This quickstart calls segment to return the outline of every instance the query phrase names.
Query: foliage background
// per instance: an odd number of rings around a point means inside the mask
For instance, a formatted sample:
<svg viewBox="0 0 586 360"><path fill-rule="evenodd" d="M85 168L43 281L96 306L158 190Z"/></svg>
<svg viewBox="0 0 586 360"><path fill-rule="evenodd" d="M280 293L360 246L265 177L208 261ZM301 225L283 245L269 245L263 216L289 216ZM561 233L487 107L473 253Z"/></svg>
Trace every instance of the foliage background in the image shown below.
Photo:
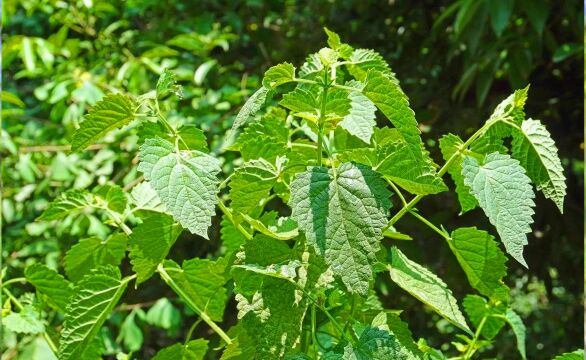
<svg viewBox="0 0 586 360"><path fill-rule="evenodd" d="M95 218L55 227L33 222L50 200L66 189L91 187L111 179L124 187L138 177L130 168L135 164L136 138L120 131L82 155L67 155L67 140L87 109L106 93L117 90L138 94L151 89L163 68L174 68L185 91L171 121L195 124L208 132L211 149L218 148L219 141L248 95L259 85L259 79L268 67L286 60L300 65L305 55L325 45L324 25L339 33L347 44L378 50L392 66L411 101L433 158L441 159L435 139L449 131L466 137L482 124L496 104L515 89L531 84L526 114L542 120L556 140L568 180L568 193L563 216L541 195L537 195L537 215L525 254L529 267L528 271L511 261L507 284L513 288L513 306L522 316L528 328L528 359L544 359L580 346L583 341L582 279L584 218L583 149L583 55L584 15L579 1L514 0L404 1L242 1L96 1L3 0L2 69L2 273L5 279L21 275L25 265L39 261L58 268L65 251L85 233L100 234L105 231ZM400 245L413 260L427 265L448 282L458 299L469 293L464 276L446 246L433 233L405 219L398 228L413 235L415 241ZM453 328L391 284L380 278L387 308L407 308L405 315L415 336L427 338L433 346L448 348ZM424 201L418 208L434 222L450 228L474 225L487 230L492 227L478 209L458 218L458 204L453 194L442 194ZM150 326L145 319L135 321L145 344L136 356L146 359L163 346L182 339L190 324L175 316L173 326L166 330ZM170 256L175 259L203 256L219 247L219 216L214 223L211 242L184 234ZM151 279L142 289L127 292L122 302L146 310L159 298L172 295L159 279ZM112 350L129 348L138 335L118 330L131 308L122 307L108 323ZM3 343L12 349L3 353L2 358L24 358L43 349L34 338L17 345L14 338L4 338ZM490 354L498 358L515 358L515 346L512 334L501 334ZM227 153L227 168L240 160ZM228 313L224 324L235 322L235 313Z"/></svg>

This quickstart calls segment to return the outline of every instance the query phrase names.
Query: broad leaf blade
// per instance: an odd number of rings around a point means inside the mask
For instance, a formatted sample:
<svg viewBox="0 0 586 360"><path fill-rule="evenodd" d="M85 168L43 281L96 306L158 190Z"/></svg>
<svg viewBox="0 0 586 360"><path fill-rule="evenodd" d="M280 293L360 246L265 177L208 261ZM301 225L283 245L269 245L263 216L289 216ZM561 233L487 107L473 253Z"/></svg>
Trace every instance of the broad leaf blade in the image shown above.
<svg viewBox="0 0 586 360"><path fill-rule="evenodd" d="M90 273L95 268L106 265L118 266L121 262L125 254L128 239L126 235L121 233L117 233L109 236L106 240L102 240L96 237L93 237L81 240L76 244L66 253L64 261L65 272L70 280L77 282L85 275Z"/></svg>
<svg viewBox="0 0 586 360"><path fill-rule="evenodd" d="M355 92L351 91L347 95L350 101L350 109L348 113L338 125L346 129L351 134L357 137L366 143L369 144L374 131L374 127L376 124L375 117L376 108L372 102L360 92Z"/></svg>
<svg viewBox="0 0 586 360"><path fill-rule="evenodd" d="M492 224L496 227L498 233L508 253L519 262L528 267L523 257L523 248L527 243L526 233L531 231L530 225L532 221L534 202L533 203L534 194L530 184L530 179L525 175L525 171L520 165L518 161L509 157L495 152L486 156L484 164L480 165L476 159L468 156L464 158L462 172L465 184L469 187Z"/></svg>
<svg viewBox="0 0 586 360"><path fill-rule="evenodd" d="M208 341L203 339L198 339L196 340L192 340L186 343L177 343L167 347L159 351L151 360L203 360L206 353L208 349Z"/></svg>
<svg viewBox="0 0 586 360"><path fill-rule="evenodd" d="M309 243L313 245L320 254L324 254L326 261L340 278L350 292L366 296L372 275L371 265L375 260L375 254L379 248L379 242L382 237L382 229L386 226L388 209L391 205L389 198L391 194L386 188L386 184L374 171L364 166L344 162L336 171L321 167L312 167L303 173L297 174L291 184L291 198L289 203L292 209L292 218L297 221L299 227L304 233Z"/></svg>
<svg viewBox="0 0 586 360"><path fill-rule="evenodd" d="M163 203L177 221L191 232L208 239L207 230L211 223L211 217L215 215L215 207L217 203L218 180L216 174L220 171L217 160L208 155L190 152L176 152L173 145L167 141L157 137L153 139L149 139L141 146L139 156L140 162L138 167L153 188L157 192Z"/></svg>
<svg viewBox="0 0 586 360"><path fill-rule="evenodd" d="M526 329L519 315L515 313L512 309L508 309L505 315L507 321L511 327L516 337L517 341L517 348L522 358L526 360L526 347L525 343L526 337Z"/></svg>
<svg viewBox="0 0 586 360"><path fill-rule="evenodd" d="M464 309L474 327L478 328L481 323L483 318L486 318L481 333L485 337L490 340L494 338L500 331L506 322L502 318L506 312L506 308L504 304L500 303L497 305L489 305L485 299L476 295L467 295L463 302Z"/></svg>
<svg viewBox="0 0 586 360"><path fill-rule="evenodd" d="M455 325L471 334L471 332L459 308L456 300L453 296L451 291L443 281L430 271L409 259L394 246L391 250L392 261L388 268L390 273L391 278L395 283L415 297L432 308L439 314Z"/></svg>
<svg viewBox="0 0 586 360"><path fill-rule="evenodd" d="M448 172L454 181L456 188L455 188L461 208L461 213L464 213L475 208L478 204L478 203L474 196L470 193L470 189L464 184L464 178L462 174L462 163L464 156L460 154L455 159L448 168ZM457 135L449 134L440 138L439 144L442 154L444 160L447 161L458 151L463 144L463 142Z"/></svg>
<svg viewBox="0 0 586 360"><path fill-rule="evenodd" d="M58 356L60 360L72 360L83 359L93 340L117 303L125 290L130 278L121 279L120 271L114 267L109 266L99 268L91 274L84 277L74 288L74 295L66 310L63 326L61 333L59 352Z"/></svg>
<svg viewBox="0 0 586 360"><path fill-rule="evenodd" d="M261 201L269 196L270 191L277 181L278 171L272 164L263 159L252 160L236 170L230 182L230 192L231 206L237 219L239 219L241 214L250 214L253 210L261 205Z"/></svg>
<svg viewBox="0 0 586 360"><path fill-rule="evenodd" d="M81 210L87 207L93 206L94 200L92 194L85 190L72 189L66 191L58 196L49 206L37 219L40 221L47 221L60 219L72 213L72 212Z"/></svg>
<svg viewBox="0 0 586 360"><path fill-rule="evenodd" d="M46 296L50 304L56 309L64 313L66 308L73 293L73 285L60 274L44 265L36 263L27 267L25 271L25 275L28 282L34 286L38 292Z"/></svg>
<svg viewBox="0 0 586 360"><path fill-rule="evenodd" d="M136 105L129 97L121 94L111 94L106 96L94 106L86 116L84 121L80 124L80 128L73 134L71 152L78 152L84 149L98 140L115 128L119 128L131 122L135 118Z"/></svg>
<svg viewBox="0 0 586 360"><path fill-rule="evenodd" d="M563 204L566 193L566 187L562 164L558 156L558 150L550 134L542 123L538 120L527 119L521 124L520 131L513 131L513 142L512 153L513 157L520 161L521 165L525 168L529 177L539 190L543 192L546 198L552 199L563 214Z"/></svg>
<svg viewBox="0 0 586 360"><path fill-rule="evenodd" d="M273 66L266 71L263 80L263 86L270 89L273 89L283 84L294 81L295 75L295 67L291 64L287 62Z"/></svg>

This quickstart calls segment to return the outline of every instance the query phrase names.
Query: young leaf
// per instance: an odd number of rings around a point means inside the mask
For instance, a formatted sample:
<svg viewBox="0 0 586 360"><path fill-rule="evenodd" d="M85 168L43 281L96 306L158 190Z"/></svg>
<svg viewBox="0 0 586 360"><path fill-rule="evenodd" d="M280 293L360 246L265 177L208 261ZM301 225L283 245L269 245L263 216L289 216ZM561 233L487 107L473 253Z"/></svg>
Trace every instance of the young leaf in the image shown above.
<svg viewBox="0 0 586 360"><path fill-rule="evenodd" d="M158 137L154 139L149 139L141 146L139 156L140 162L138 168L144 174L145 178L157 192L163 203L177 221L191 232L208 239L207 230L211 223L211 218L215 213L215 207L217 203L218 180L216 174L220 171L217 160L208 155L200 154L196 156L189 152L175 152L174 145Z"/></svg>
<svg viewBox="0 0 586 360"><path fill-rule="evenodd" d="M340 36L336 33L324 27L324 31L326 32L327 36L327 40L328 46L334 50L338 51L340 57L344 59L348 59L352 54L354 49L349 45L341 42Z"/></svg>
<svg viewBox="0 0 586 360"><path fill-rule="evenodd" d="M133 270L137 275L137 285L149 279L154 273L157 267L166 257L170 249L181 232L181 227L175 222L171 216L160 213L153 213L142 221L143 223L134 228L129 240L130 250L129 255Z"/></svg>
<svg viewBox="0 0 586 360"><path fill-rule="evenodd" d="M481 333L485 338L491 340L497 335L505 324L505 320L500 317L505 315L506 309L505 305L502 302L497 305L489 305L485 299L479 296L473 295L467 295L463 302L464 309L474 327L478 328L483 318L486 318Z"/></svg>
<svg viewBox="0 0 586 360"><path fill-rule="evenodd" d="M33 334L41 333L45 331L45 326L42 319L41 320L39 312L32 305L26 304L20 312L14 312L2 317L2 324L8 330L16 333Z"/></svg>
<svg viewBox="0 0 586 360"><path fill-rule="evenodd" d="M470 193L470 189L464 184L464 178L462 174L462 163L464 156L461 152L448 168L448 172L454 181L456 188L455 188L461 208L461 214L473 209L478 205L476 198ZM441 137L439 143L443 158L446 161L454 155L460 148L463 144L463 141L456 135L448 134Z"/></svg>
<svg viewBox="0 0 586 360"><path fill-rule="evenodd" d="M97 333L109 316L113 308L118 302L131 278L121 278L119 269L111 266L103 266L82 278L74 287L74 294L66 310L61 336L58 356L60 360L66 360L83 359Z"/></svg>
<svg viewBox="0 0 586 360"><path fill-rule="evenodd" d="M506 258L491 235L484 231L479 230L474 227L469 227L465 228L460 228L452 232L451 237L448 243L452 251L466 274L471 286L487 297L506 302L508 299L508 288L503 284L502 279L506 274Z"/></svg>
<svg viewBox="0 0 586 360"><path fill-rule="evenodd" d="M223 147L229 147L233 143L236 131L246 123L250 117L254 116L261 108L265 103L270 90L269 88L263 86L259 89L251 96L250 96L237 115L230 130L226 134L224 142L226 145Z"/></svg>
<svg viewBox="0 0 586 360"><path fill-rule="evenodd" d="M382 238L382 229L387 225L387 214L391 204L389 199L391 194L386 188L384 181L372 170L362 165L355 165L351 163L344 163L334 170L321 167L310 167L307 171L297 174L291 184L291 196L289 204L292 209L292 218L297 221L299 227L304 233L309 243L313 245L320 254L325 254L326 261L351 293L358 293L366 297L372 275L371 265L375 260L375 254L379 248L379 242Z"/></svg>
<svg viewBox="0 0 586 360"><path fill-rule="evenodd" d="M295 67L291 64L287 62L273 66L266 71L263 80L263 86L270 89L273 89L283 84L294 81L295 75Z"/></svg>
<svg viewBox="0 0 586 360"><path fill-rule="evenodd" d="M192 340L186 343L177 343L167 347L159 351L151 360L203 360L206 353L208 349L208 341L204 339L198 339L196 340Z"/></svg>
<svg viewBox="0 0 586 360"><path fill-rule="evenodd" d="M236 219L240 219L241 214L248 214L261 205L261 201L268 196L278 177L278 170L271 164L263 159L249 161L236 170L230 182L230 193L231 205Z"/></svg>
<svg viewBox="0 0 586 360"><path fill-rule="evenodd" d="M451 291L443 281L430 271L409 259L394 246L391 250L392 261L388 268L392 280L403 289L424 303L430 306L439 314L458 327L469 333L471 333L469 328L459 308L456 300L453 296Z"/></svg>
<svg viewBox="0 0 586 360"><path fill-rule="evenodd" d="M347 95L350 101L350 108L348 113L339 124L339 125L353 135L364 141L365 143L369 144L371 137L374 132L374 127L376 124L375 117L376 108L370 100L360 92L351 92Z"/></svg>
<svg viewBox="0 0 586 360"><path fill-rule="evenodd" d="M364 81L367 77L368 71L373 70L379 72L383 75L388 77L394 80L394 75L386 62L379 53L369 49L355 49L348 60L350 62L347 66L349 73L360 81Z"/></svg>
<svg viewBox="0 0 586 360"><path fill-rule="evenodd" d="M156 87L156 94L158 99L164 98L167 94L172 93L181 98L183 96L181 86L176 84L176 78L175 74L171 71L167 69L165 69L158 79Z"/></svg>
<svg viewBox="0 0 586 360"><path fill-rule="evenodd" d="M36 263L27 267L25 271L25 275L28 282L32 284L36 288L37 292L46 296L49 303L56 309L64 313L67 305L73 293L73 285L61 275L55 271L42 264Z"/></svg>
<svg viewBox="0 0 586 360"><path fill-rule="evenodd" d="M122 214L126 209L127 205L127 201L126 194L120 186L112 184L104 184L96 187L93 191L94 194L97 198L98 206L101 206L100 202L104 203L109 209L115 212Z"/></svg>
<svg viewBox="0 0 586 360"><path fill-rule="evenodd" d="M294 90L284 95L282 99L279 103L282 106L299 115L304 113L311 114L317 118L317 112L319 108L318 101L320 90L317 85L312 85L310 86L303 84L297 86Z"/></svg>
<svg viewBox="0 0 586 360"><path fill-rule="evenodd" d="M148 324L169 330L169 329L176 328L181 325L181 313L173 304L173 303L166 298L161 298L149 309L146 315L145 319Z"/></svg>
<svg viewBox="0 0 586 360"><path fill-rule="evenodd" d="M243 133L238 138L232 149L239 150L244 161L248 161L262 158L274 164L277 157L287 154L288 150L289 132L286 126L286 119L287 115L284 109L275 107L269 110L258 122L253 123L245 129Z"/></svg>
<svg viewBox="0 0 586 360"><path fill-rule="evenodd" d="M113 129L121 127L131 122L135 118L136 105L133 100L127 96L120 94L111 94L106 96L93 107L85 117L85 119L73 135L71 150L73 152L79 152L104 136Z"/></svg>
<svg viewBox="0 0 586 360"><path fill-rule="evenodd" d="M539 190L543 192L546 198L552 199L563 214L563 204L566 193L566 187L562 164L558 156L558 150L550 134L542 123L538 120L529 119L522 122L520 131L513 131L513 139L512 156L517 159L526 170L529 177Z"/></svg>
<svg viewBox="0 0 586 360"><path fill-rule="evenodd" d="M519 262L527 268L527 265L523 257L523 248L527 243L526 233L531 231L530 225L532 221L534 202L533 203L534 194L530 184L530 179L525 175L525 171L520 165L518 161L509 157L496 152L487 155L482 166L475 158L466 156L463 162L462 173L464 177L464 183L469 187L492 224L496 227L498 233L508 253Z"/></svg>
<svg viewBox="0 0 586 360"><path fill-rule="evenodd" d="M94 198L92 194L85 190L71 189L60 194L58 198L53 201L43 213L36 219L40 221L47 221L60 219L76 211L92 206L94 202Z"/></svg>
<svg viewBox="0 0 586 360"><path fill-rule="evenodd" d="M517 348L522 358L522 359L526 359L526 349L525 345L526 333L526 329L519 315L515 313L512 309L508 309L505 315L507 321L511 327L516 337L517 341Z"/></svg>
<svg viewBox="0 0 586 360"><path fill-rule="evenodd" d="M173 262L168 260L164 262L164 267L168 274L181 290L181 298L199 315L205 314L214 321L222 321L224 310L227 300L227 294L224 285L227 281L224 275L226 263L225 259L221 258L215 261L204 259L194 258L183 262L182 268Z"/></svg>
<svg viewBox="0 0 586 360"><path fill-rule="evenodd" d="M118 266L125 254L128 239L126 235L122 233L118 233L110 236L104 241L96 237L89 238L81 240L70 249L65 256L64 263L65 272L70 280L74 282L78 282L85 275L90 273L91 271L99 266L108 265Z"/></svg>

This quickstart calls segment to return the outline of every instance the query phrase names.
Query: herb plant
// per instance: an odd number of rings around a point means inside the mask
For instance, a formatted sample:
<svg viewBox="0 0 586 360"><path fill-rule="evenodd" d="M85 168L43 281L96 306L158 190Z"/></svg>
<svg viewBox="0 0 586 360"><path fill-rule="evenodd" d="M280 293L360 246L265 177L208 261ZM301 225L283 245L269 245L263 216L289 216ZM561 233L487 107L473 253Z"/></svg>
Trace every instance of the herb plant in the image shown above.
<svg viewBox="0 0 586 360"><path fill-rule="evenodd" d="M534 212L534 186L562 210L567 187L554 141L540 120L527 119L523 109L529 88L518 90L499 104L484 125L465 140L451 133L439 139L444 165L436 165L423 144L415 115L393 71L377 52L342 43L338 35L326 29L328 46L311 55L299 69L287 62L272 67L265 73L262 85L245 103L221 146L209 152L207 134L192 125L177 127L166 118L166 105L182 95L171 72L165 71L153 91L141 95L109 94L93 107L71 139L71 152L80 152L117 128L134 125L140 147L137 158L137 179L128 190L107 182L90 190L68 190L47 206L38 221L76 222L91 211L108 226L108 233L79 240L64 256L64 276L40 263L26 268L25 279L36 288L38 303L25 303L9 294L4 324L21 333L42 333L59 360L100 358L104 348L98 334L129 286L140 287L152 276L159 276L198 317L185 341L160 350L154 359L201 359L206 356L233 359L445 359L444 354L420 339L416 342L399 312L383 308L374 279L378 276L387 276L402 289L417 298L460 330L453 342L452 359L471 359L488 346L503 327L510 326L516 336L519 356L525 359L525 328L521 318L510 308L508 287L504 283L507 258L497 239L511 258L527 267L523 255ZM408 214L443 237L476 293L458 301L444 281L423 265L414 262L400 250L402 241L411 238L394 227ZM450 191L442 179L449 173L463 213L480 206L495 229L468 227L448 230L430 221L415 208L424 197ZM221 247L212 257L188 259L179 264L167 255L183 230L206 239L217 209L221 211ZM225 308L234 297L238 313L237 324L228 328L222 326ZM215 334L208 339L191 339L192 331L203 320ZM51 308L63 316L47 327L38 315L42 308ZM236 152L242 157L234 170L225 159ZM121 264L127 255L133 272ZM377 128L377 110L381 115L379 121L385 125Z"/></svg>

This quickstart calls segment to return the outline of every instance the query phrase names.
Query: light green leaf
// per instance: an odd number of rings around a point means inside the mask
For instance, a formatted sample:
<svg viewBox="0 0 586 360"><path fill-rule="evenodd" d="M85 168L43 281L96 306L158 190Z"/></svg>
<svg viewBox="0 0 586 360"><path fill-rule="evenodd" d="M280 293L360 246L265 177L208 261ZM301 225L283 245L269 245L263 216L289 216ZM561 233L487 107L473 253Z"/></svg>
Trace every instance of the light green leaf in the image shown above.
<svg viewBox="0 0 586 360"><path fill-rule="evenodd" d="M464 158L462 172L465 184L469 187L492 224L496 227L498 233L508 253L523 265L528 267L523 257L523 248L527 243L526 233L531 231L530 225L532 221L534 202L533 203L534 194L530 184L530 179L525 175L525 171L520 165L518 161L509 157L496 152L487 155L482 166L475 158L467 156Z"/></svg>
<svg viewBox="0 0 586 360"><path fill-rule="evenodd" d="M71 360L83 359L86 352L102 326L109 316L112 310L118 302L131 278L121 278L119 269L111 266L105 266L95 270L90 274L83 277L74 287L74 294L67 307L60 339L60 344L58 356L60 360Z"/></svg>
<svg viewBox="0 0 586 360"><path fill-rule="evenodd" d="M324 69L323 65L318 54L317 53L313 53L307 56L306 60L299 70L299 76L302 78L306 78L311 77Z"/></svg>
<svg viewBox="0 0 586 360"><path fill-rule="evenodd" d="M156 87L156 95L158 99L164 98L167 94L172 93L181 98L183 97L182 90L181 86L176 84L176 78L175 73L167 69L165 69L158 79Z"/></svg>
<svg viewBox="0 0 586 360"><path fill-rule="evenodd" d="M125 254L128 239L126 235L122 233L118 233L110 236L105 240L95 237L83 239L76 244L65 254L64 265L65 272L70 280L77 283L84 275L88 274L94 269L103 265L109 265L118 266L121 262Z"/></svg>
<svg viewBox="0 0 586 360"><path fill-rule="evenodd" d="M112 184L103 184L105 185L100 185L94 188L93 192L96 198L95 200L96 206L101 207L106 207L113 211L118 213L123 214L126 209L127 205L127 201L126 194L120 186Z"/></svg>
<svg viewBox="0 0 586 360"><path fill-rule="evenodd" d="M372 326L389 331L389 333L397 339L403 348L403 353L408 355L416 359L422 359L423 354L413 339L412 334L407 325L398 315L392 312L385 312L383 311L374 318L372 322Z"/></svg>
<svg viewBox="0 0 586 360"><path fill-rule="evenodd" d="M181 227L175 222L171 216L160 213L154 213L143 220L143 223L134 228L129 240L129 256L133 270L137 275L137 285L149 279L154 273L157 267L166 257L181 231Z"/></svg>
<svg viewBox="0 0 586 360"><path fill-rule="evenodd" d="M93 206L94 202L94 198L92 194L85 190L71 189L59 195L37 219L40 221L47 221L60 219L76 211L82 210L88 207Z"/></svg>
<svg viewBox="0 0 586 360"><path fill-rule="evenodd" d="M347 67L350 74L360 81L364 81L367 77L369 70L373 70L396 81L393 73L386 62L379 53L369 49L355 49L349 59L348 58L349 63Z"/></svg>
<svg viewBox="0 0 586 360"><path fill-rule="evenodd" d="M454 181L456 188L455 188L461 208L461 214L473 209L478 205L476 198L470 193L470 189L464 184L464 178L461 172L464 155L460 153L448 168L448 172ZM441 137L439 141L439 145L442 153L443 159L447 161L458 151L463 144L463 141L456 135L448 134Z"/></svg>
<svg viewBox="0 0 586 360"><path fill-rule="evenodd" d="M230 220L224 215L221 222L221 238L223 247L226 255L231 254L239 250L241 245L246 242L246 238L236 228Z"/></svg>
<svg viewBox="0 0 586 360"><path fill-rule="evenodd" d="M142 182L132 188L130 195L130 200L135 206L135 210L144 210L158 212L166 212L165 208L155 190L151 186L148 182Z"/></svg>
<svg viewBox="0 0 586 360"><path fill-rule="evenodd" d="M132 352L135 352L139 350L143 344L144 338L141 328L136 324L135 320L137 309L133 309L130 313L123 321L120 327L119 334L116 340L117 342L121 342L124 344L125 348ZM142 311L141 308L137 310Z"/></svg>
<svg viewBox="0 0 586 360"><path fill-rule="evenodd" d="M279 175L278 170L271 164L262 158L258 160L251 160L236 170L230 182L230 193L231 205L236 219L240 219L241 214L250 214L254 209L263 205L262 200L268 197L272 188L276 183Z"/></svg>
<svg viewBox="0 0 586 360"><path fill-rule="evenodd" d="M583 360L584 358L584 350L582 349L578 349L573 352L569 353L565 353L561 355L556 356L553 360Z"/></svg>
<svg viewBox="0 0 586 360"><path fill-rule="evenodd" d="M339 125L353 135L364 141L365 143L369 144L371 137L374 132L374 127L376 124L375 117L376 108L370 100L360 92L354 92L352 91L348 93L348 97L350 100L350 109L348 113L339 124Z"/></svg>
<svg viewBox="0 0 586 360"><path fill-rule="evenodd" d="M295 221L290 218L282 218L276 219L267 226L262 221L252 218L246 214L242 214L243 219L247 222L257 231L265 235L273 238L279 240L289 240L294 238L299 235L298 229Z"/></svg>
<svg viewBox="0 0 586 360"><path fill-rule="evenodd" d="M288 129L286 126L286 112L283 108L273 107L257 122L253 123L245 129L243 133L238 138L233 147L234 150L239 150L244 161L263 158L271 163L275 163L276 158L286 154L288 150Z"/></svg>
<svg viewBox="0 0 586 360"><path fill-rule="evenodd" d="M217 64L217 60L213 59L211 59L201 64L196 70L194 74L194 83L199 86L201 86L211 69Z"/></svg>
<svg viewBox="0 0 586 360"><path fill-rule="evenodd" d="M219 181L216 175L220 170L217 160L211 156L196 152L177 152L173 145L167 141L157 137L153 139L149 139L141 146L139 156L140 162L138 167L153 188L158 194L162 202L180 224L191 232L208 239L207 230L211 223L211 217L215 215L215 207L218 201L216 196Z"/></svg>
<svg viewBox="0 0 586 360"><path fill-rule="evenodd" d="M394 246L391 250L392 261L388 268L392 280L403 289L418 299L432 308L439 314L458 327L470 333L470 330L459 308L456 300L453 296L451 291L443 281L429 270L409 259Z"/></svg>
<svg viewBox="0 0 586 360"><path fill-rule="evenodd" d="M334 50L338 51L340 57L344 59L348 59L352 54L354 49L349 45L341 42L340 36L336 33L332 31L325 27L323 28L327 35L327 40L328 46Z"/></svg>
<svg viewBox="0 0 586 360"><path fill-rule="evenodd" d="M543 192L546 198L552 199L563 214L563 204L566 191L565 177L563 173L563 168L560 160L558 156L558 150L550 134L542 123L538 120L529 119L522 122L520 129L522 131L513 131L513 139L512 156L517 159L526 170L529 177L539 190Z"/></svg>
<svg viewBox="0 0 586 360"><path fill-rule="evenodd" d="M41 320L39 312L32 305L26 304L20 312L14 312L2 317L2 325L6 327L7 330L18 333L31 334L37 334L45 331L45 326L42 319Z"/></svg>
<svg viewBox="0 0 586 360"><path fill-rule="evenodd" d="M358 340L355 344L347 344L343 349L325 354L325 359L330 360L381 360L386 359L409 360L415 360L421 358L414 355L404 348L395 336L385 329L368 326L362 331Z"/></svg>
<svg viewBox="0 0 586 360"><path fill-rule="evenodd" d="M187 344L181 343L177 343L167 347L159 351L152 360L203 360L208 348L208 341L204 339L198 339L196 340L190 340Z"/></svg>
<svg viewBox="0 0 586 360"><path fill-rule="evenodd" d="M519 315L515 313L512 309L508 309L505 315L506 319L508 323L511 327L516 337L517 341L517 348L522 358L526 360L526 347L525 343L526 337L526 329Z"/></svg>
<svg viewBox="0 0 586 360"><path fill-rule="evenodd" d="M358 293L366 297L372 275L371 264L376 260L375 254L379 249L379 242L382 238L382 229L386 226L388 211L391 205L389 198L391 194L386 188L386 183L373 171L365 166L345 163L334 169L329 169L322 167L310 167L307 171L297 174L291 184L291 196L289 204L292 209L292 218L297 221L299 227L304 233L309 243L313 245L319 253L325 255L326 261L351 293Z"/></svg>
<svg viewBox="0 0 586 360"><path fill-rule="evenodd" d="M294 81L295 75L295 67L291 64L287 62L273 66L266 71L263 80L263 86L270 89L273 89L283 84Z"/></svg>
<svg viewBox="0 0 586 360"><path fill-rule="evenodd" d="M451 239L447 242L467 276L469 283L482 294L490 298L506 302L508 299L508 287L502 282L502 278L507 275L506 268L506 258L499 248L493 237L489 233L479 230L474 227L469 227L465 228L460 228L452 232Z"/></svg>
<svg viewBox="0 0 586 360"><path fill-rule="evenodd" d="M149 309L146 315L146 322L151 325L159 327L168 330L173 328L177 328L181 323L181 312L166 298L161 298Z"/></svg>
<svg viewBox="0 0 586 360"><path fill-rule="evenodd" d="M136 112L136 105L132 99L127 96L120 94L111 94L106 96L93 107L85 117L85 120L80 124L80 128L73 134L71 152L78 152L84 149L98 140L114 129L119 128L129 123L134 119Z"/></svg>
<svg viewBox="0 0 586 360"><path fill-rule="evenodd" d="M317 85L311 86L304 84L300 84L292 91L284 95L282 99L279 103L282 106L296 113L307 113L312 114L317 117L317 111L319 108L318 101L320 90Z"/></svg>
<svg viewBox="0 0 586 360"><path fill-rule="evenodd" d="M225 139L225 147L232 145L237 130L241 127L252 117L258 112L265 103L270 90L269 88L263 86L250 96L245 103L237 115L230 130L227 133Z"/></svg>
<svg viewBox="0 0 586 360"><path fill-rule="evenodd" d="M224 275L226 263L225 259L221 258L215 261L204 259L194 258L183 262L182 268L173 262L168 260L164 262L164 267L173 281L181 288L183 294L179 294L194 311L199 314L205 313L214 321L222 321L225 307L227 300L227 294L224 285L227 281Z"/></svg>
<svg viewBox="0 0 586 360"><path fill-rule="evenodd" d="M494 338L501 330L505 323L504 319L502 318L505 314L506 308L502 302L497 305L489 305L485 299L479 296L473 295L467 295L463 302L464 309L474 327L478 328L483 318L487 317L481 331L482 336L489 340Z"/></svg>
<svg viewBox="0 0 586 360"><path fill-rule="evenodd" d="M36 263L29 266L25 270L25 275L28 282L36 288L37 292L46 296L49 303L54 308L64 313L67 305L73 293L72 291L73 285L57 272L40 263Z"/></svg>

